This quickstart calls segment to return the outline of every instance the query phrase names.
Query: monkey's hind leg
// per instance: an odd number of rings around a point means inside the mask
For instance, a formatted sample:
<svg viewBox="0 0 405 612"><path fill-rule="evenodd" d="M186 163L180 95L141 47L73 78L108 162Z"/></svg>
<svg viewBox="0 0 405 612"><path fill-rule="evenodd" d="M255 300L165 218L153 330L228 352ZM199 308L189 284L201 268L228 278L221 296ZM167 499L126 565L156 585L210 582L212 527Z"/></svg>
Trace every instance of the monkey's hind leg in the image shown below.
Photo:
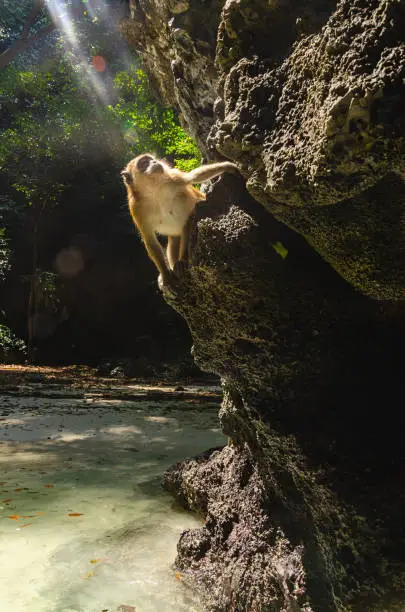
<svg viewBox="0 0 405 612"><path fill-rule="evenodd" d="M156 266L159 272L158 285L162 291L164 287L174 289L177 280L174 274L168 266L165 253L161 245L154 232L146 230L138 225L143 237L144 243L149 256Z"/></svg>
<svg viewBox="0 0 405 612"><path fill-rule="evenodd" d="M175 266L179 259L180 255L180 240L181 240L179 236L168 236L167 250L166 253L170 269L174 270Z"/></svg>
<svg viewBox="0 0 405 612"><path fill-rule="evenodd" d="M188 264L190 251L190 237L192 224L192 220L194 215L192 215L188 220L184 228L180 239L179 258L175 265L173 269L175 273L178 278L182 278L188 268Z"/></svg>
<svg viewBox="0 0 405 612"><path fill-rule="evenodd" d="M188 263L191 253L190 244L191 232L195 215L193 212L188 219L183 229L180 242L180 251L179 260Z"/></svg>

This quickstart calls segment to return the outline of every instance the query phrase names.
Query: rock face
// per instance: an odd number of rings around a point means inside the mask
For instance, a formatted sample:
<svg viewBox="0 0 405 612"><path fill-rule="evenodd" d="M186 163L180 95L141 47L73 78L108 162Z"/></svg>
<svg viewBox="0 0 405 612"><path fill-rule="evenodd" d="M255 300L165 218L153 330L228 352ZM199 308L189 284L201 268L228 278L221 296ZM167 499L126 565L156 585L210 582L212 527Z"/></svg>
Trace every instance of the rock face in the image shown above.
<svg viewBox="0 0 405 612"><path fill-rule="evenodd" d="M214 64L217 29L223 2L219 0L206 0L202 3L197 0L130 0L130 8L131 18L123 21L121 25L122 32L128 41L133 44L142 58L152 84L158 94L164 102L179 109L182 124L196 140L201 150L207 155L207 138L213 123L213 107L216 97L216 86L218 74Z"/></svg>
<svg viewBox="0 0 405 612"><path fill-rule="evenodd" d="M185 506L203 513L204 527L184 534L179 542L177 564L188 581L199 588L208 611L397 611L405 609L403 545L404 490L402 473L401 384L405 330L405 197L404 174L405 80L404 4L395 0L307 1L229 0L222 2L137 0L122 30L141 53L158 92L167 103L177 105L188 128L211 160L218 152L238 163L245 181L228 175L211 185L206 204L201 205L193 239L191 266L176 295L165 297L186 319L193 335L195 360L202 369L221 374L225 396L219 418L231 445L172 467L164 482Z"/></svg>
<svg viewBox="0 0 405 612"><path fill-rule="evenodd" d="M281 21L278 30L285 31L283 48L276 48L283 58L266 54L266 39L252 49L260 58L252 58L234 44L228 33L238 14L239 1L226 3L219 30L218 61L230 72L224 80L224 109L212 132L212 140L221 152L239 162L248 179L248 189L278 217L300 233L352 284L366 294L379 299L405 299L405 235L403 230L404 192L400 176L405 164L405 52L403 23L405 19L405 4L390 0L369 2L360 0L340 2L322 29L312 35L304 35L291 46L291 21L297 14L287 2L275 3L273 22ZM327 11L335 3L313 3L312 11L322 4ZM388 259L381 244L390 245ZM386 197L387 192L397 192L392 200ZM257 2L266 15L265 2ZM257 12L260 25L266 19Z"/></svg>

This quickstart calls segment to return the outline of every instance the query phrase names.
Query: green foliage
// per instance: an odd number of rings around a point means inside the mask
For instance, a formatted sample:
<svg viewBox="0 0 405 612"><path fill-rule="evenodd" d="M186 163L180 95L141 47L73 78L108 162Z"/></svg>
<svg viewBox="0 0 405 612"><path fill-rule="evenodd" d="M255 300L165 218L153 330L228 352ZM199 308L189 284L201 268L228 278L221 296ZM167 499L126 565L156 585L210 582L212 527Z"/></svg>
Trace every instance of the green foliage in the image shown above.
<svg viewBox="0 0 405 612"><path fill-rule="evenodd" d="M100 133L103 127L97 119L97 114L89 106L90 100L80 87L71 68L61 60L45 71L37 68L29 71L20 71L10 67L3 71L0 86L0 93L2 100L3 117L7 120L8 127L2 130L2 137L0 145L0 170L11 164L13 170L18 166L39 172L43 174L37 164L42 163L51 164L67 152L80 154L86 143L91 127Z"/></svg>
<svg viewBox="0 0 405 612"><path fill-rule="evenodd" d="M5 228L0 228L0 282L5 279L6 275L10 268L10 251L7 240L5 236Z"/></svg>
<svg viewBox="0 0 405 612"><path fill-rule="evenodd" d="M118 129L109 111L96 103L70 66L62 60L55 59L53 63L48 63L47 69L38 68L23 72L11 66L3 71L0 86L0 94L2 98L3 124L0 128L0 179L2 174L9 187L11 196L35 207L40 214L47 208L52 207L60 201L61 194L74 180L75 170L94 162L94 158L118 158L123 164L128 154L125 144L118 136Z"/></svg>
<svg viewBox="0 0 405 612"><path fill-rule="evenodd" d="M200 153L192 138L185 133L178 123L177 118L173 109L164 108L157 103L153 96L145 73L137 67L132 67L129 71L121 72L116 75L115 85L118 95L118 101L109 107L113 116L119 121L124 138L129 145L132 157L144 152L151 152L159 156L169 156L173 159L176 166L187 172L200 164Z"/></svg>
<svg viewBox="0 0 405 612"><path fill-rule="evenodd" d="M3 362L9 362L20 361L25 357L27 349L23 340L16 337L15 335L7 326L0 324L0 360Z"/></svg>
<svg viewBox="0 0 405 612"><path fill-rule="evenodd" d="M66 307L67 285L76 279L61 280L52 271L56 252L82 228L85 233L102 235L107 245L114 242L114 232L123 234L132 232L119 171L131 157L150 151L187 171L200 164L200 154L194 142L179 125L175 111L158 105L153 95L146 76L114 30L110 17L103 23L103 11L83 10L82 0L63 0L64 9L73 17L70 23L74 31L75 45L63 27L40 40L13 60L0 74L0 191L0 281L10 277L27 301L4 313L5 321L19 324L26 317L28 343L31 350L37 341L35 322L45 313L57 319ZM18 3L4 0L7 27L0 23L0 41L4 47L18 39L33 1L27 0ZM0 359L23 347L4 325L0 333ZM45 9L33 27L34 34L50 21ZM102 55L106 70L98 73L92 61L93 55ZM59 221L66 218L66 227ZM10 270L10 251L13 255Z"/></svg>
<svg viewBox="0 0 405 612"><path fill-rule="evenodd" d="M10 207L10 203L6 197L0 195L0 283L5 280L6 275L10 268L10 258L11 252L9 246L9 241L7 237L6 228L6 223L5 214Z"/></svg>

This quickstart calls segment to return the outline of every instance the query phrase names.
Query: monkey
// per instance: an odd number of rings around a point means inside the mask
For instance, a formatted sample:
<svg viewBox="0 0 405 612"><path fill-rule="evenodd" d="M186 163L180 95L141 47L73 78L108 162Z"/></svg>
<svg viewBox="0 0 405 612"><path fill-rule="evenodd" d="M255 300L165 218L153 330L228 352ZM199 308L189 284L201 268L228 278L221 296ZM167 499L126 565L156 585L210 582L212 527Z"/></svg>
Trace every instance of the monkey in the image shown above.
<svg viewBox="0 0 405 612"><path fill-rule="evenodd" d="M197 203L206 199L205 195L192 184L204 182L225 172L239 174L237 166L231 162L221 162L203 165L189 172L170 167L165 161L157 159L147 152L132 159L121 172L127 192L129 210L134 223L139 231L149 257L155 265L159 273L158 283L161 290L165 288L175 292L179 280L188 264L190 234L193 214ZM156 235L168 236L167 248L165 253Z"/></svg>

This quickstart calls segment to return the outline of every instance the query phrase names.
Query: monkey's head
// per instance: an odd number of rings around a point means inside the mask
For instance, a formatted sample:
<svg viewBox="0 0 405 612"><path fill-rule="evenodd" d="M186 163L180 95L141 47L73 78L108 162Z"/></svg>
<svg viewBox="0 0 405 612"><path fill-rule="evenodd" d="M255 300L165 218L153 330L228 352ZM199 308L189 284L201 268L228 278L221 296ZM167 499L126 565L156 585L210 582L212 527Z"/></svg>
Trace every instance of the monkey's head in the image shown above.
<svg viewBox="0 0 405 612"><path fill-rule="evenodd" d="M146 176L163 174L168 170L168 166L162 161L157 160L152 154L143 154L130 161L121 173L125 184L130 185L134 183L136 179L142 176Z"/></svg>

